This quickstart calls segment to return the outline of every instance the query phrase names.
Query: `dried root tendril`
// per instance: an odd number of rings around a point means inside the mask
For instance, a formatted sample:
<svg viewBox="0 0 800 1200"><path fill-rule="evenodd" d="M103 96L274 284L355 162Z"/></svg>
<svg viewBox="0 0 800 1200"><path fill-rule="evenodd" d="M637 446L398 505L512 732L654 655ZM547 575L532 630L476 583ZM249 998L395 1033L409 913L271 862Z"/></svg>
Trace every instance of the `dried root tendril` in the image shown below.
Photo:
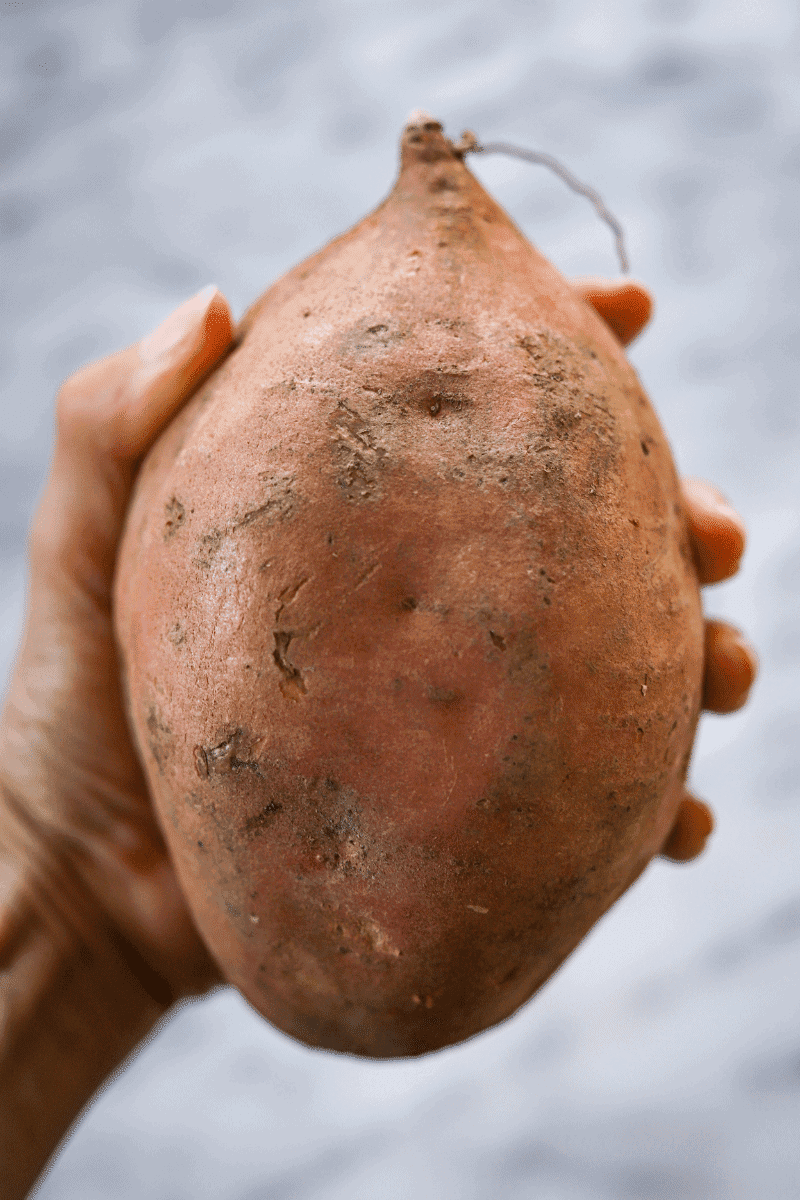
<svg viewBox="0 0 800 1200"><path fill-rule="evenodd" d="M581 182L554 157L543 152L533 151L502 142L481 143L472 131L464 131L459 143L454 144L454 150L463 155L470 153L499 153L518 158L533 164L547 166L573 190L589 199L600 217L612 230L622 272L627 273L630 268L624 242L624 233L620 224L609 210L596 190Z"/></svg>

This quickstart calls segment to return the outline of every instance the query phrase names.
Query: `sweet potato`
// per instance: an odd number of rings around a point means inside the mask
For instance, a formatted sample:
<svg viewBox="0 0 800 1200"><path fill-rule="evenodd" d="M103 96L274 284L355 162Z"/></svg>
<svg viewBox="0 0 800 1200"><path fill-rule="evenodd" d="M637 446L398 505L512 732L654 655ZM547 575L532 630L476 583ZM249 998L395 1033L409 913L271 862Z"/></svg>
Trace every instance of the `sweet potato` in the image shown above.
<svg viewBox="0 0 800 1200"><path fill-rule="evenodd" d="M403 131L401 175L387 200L362 222L278 281L246 314L236 348L165 432L142 466L116 579L116 620L132 724L169 846L197 925L227 978L273 1024L309 1044L376 1057L422 1054L464 1039L509 1016L535 992L664 844L679 804L699 709L703 645L699 595L673 464L663 431L615 337L481 187L437 122L420 117Z"/></svg>

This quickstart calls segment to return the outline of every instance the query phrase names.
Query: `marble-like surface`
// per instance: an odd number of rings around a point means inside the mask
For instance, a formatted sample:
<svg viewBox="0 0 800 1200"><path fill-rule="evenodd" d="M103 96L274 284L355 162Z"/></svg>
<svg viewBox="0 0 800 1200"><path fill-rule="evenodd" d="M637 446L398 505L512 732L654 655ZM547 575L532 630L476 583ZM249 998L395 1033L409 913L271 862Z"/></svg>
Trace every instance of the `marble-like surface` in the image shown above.
<svg viewBox="0 0 800 1200"><path fill-rule="evenodd" d="M0 305L0 672L9 670L23 612L25 531L47 464L54 390L67 372L145 332L187 295L215 280L238 312L276 275L362 216L386 192L394 175L397 133L408 110L422 104L459 129L550 150L598 188L626 226L634 270L658 295L657 320L631 353L670 436L681 470L714 478L747 516L752 540L740 579L709 591L707 608L748 628L763 654L763 678L744 714L704 719L693 769L694 786L716 806L720 827L706 856L691 868L655 863L535 1001L501 1028L441 1055L407 1063L372 1063L308 1051L267 1027L231 992L188 1007L170 1021L86 1113L40 1190L42 1200L403 1200L718 1200L787 1200L800 1196L800 822L798 686L800 679L800 403L797 395L800 292L800 84L797 7L791 0L492 0L293 0L89 0L4 3L0 20ZM501 158L474 167L544 252L566 273L616 273L611 239L588 205L541 171Z"/></svg>

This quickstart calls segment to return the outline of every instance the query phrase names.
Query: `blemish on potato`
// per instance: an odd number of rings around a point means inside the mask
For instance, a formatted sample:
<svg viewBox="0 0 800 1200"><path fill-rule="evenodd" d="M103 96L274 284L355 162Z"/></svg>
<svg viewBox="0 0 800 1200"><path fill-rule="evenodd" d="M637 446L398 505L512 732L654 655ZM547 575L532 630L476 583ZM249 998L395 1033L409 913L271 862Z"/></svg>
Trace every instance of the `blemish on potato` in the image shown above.
<svg viewBox="0 0 800 1200"><path fill-rule="evenodd" d="M224 534L221 529L214 529L209 532L200 536L197 541L194 556L192 560L193 565L203 570L209 570L223 542Z"/></svg>
<svg viewBox="0 0 800 1200"><path fill-rule="evenodd" d="M163 774L165 765L171 754L173 740L171 728L164 721L155 704L151 704L148 708L145 723L149 734L148 745L152 756L157 765L160 774Z"/></svg>
<svg viewBox="0 0 800 1200"><path fill-rule="evenodd" d="M184 629L180 622L175 622L170 628L167 633L168 638L176 648L182 647L186 641L186 634Z"/></svg>
<svg viewBox="0 0 800 1200"><path fill-rule="evenodd" d="M173 537L184 523L186 515L186 509L182 502L178 500L175 496L172 496L165 506L165 524L163 537L165 541Z"/></svg>
<svg viewBox="0 0 800 1200"><path fill-rule="evenodd" d="M269 827L272 823L277 814L283 811L283 804L273 800L268 803L255 815L247 819L243 827L245 834L250 835L259 834Z"/></svg>
<svg viewBox="0 0 800 1200"><path fill-rule="evenodd" d="M193 752L195 769L198 776L202 779L208 778L209 770L207 755L203 747L199 745L195 745Z"/></svg>
<svg viewBox="0 0 800 1200"><path fill-rule="evenodd" d="M294 631L279 629L273 631L275 646L273 653L273 660L281 673L280 687L283 695L290 699L295 700L306 693L307 689L301 672L298 667L290 662L288 656L289 646L295 635Z"/></svg>

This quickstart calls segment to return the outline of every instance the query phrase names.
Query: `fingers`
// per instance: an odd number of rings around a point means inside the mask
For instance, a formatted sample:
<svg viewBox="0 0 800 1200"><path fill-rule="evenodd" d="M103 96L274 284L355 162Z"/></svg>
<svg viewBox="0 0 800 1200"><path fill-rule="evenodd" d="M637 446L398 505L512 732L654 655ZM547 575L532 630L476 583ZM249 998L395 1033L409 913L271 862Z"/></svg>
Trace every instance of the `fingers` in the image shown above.
<svg viewBox="0 0 800 1200"><path fill-rule="evenodd" d="M704 481L689 479L681 481L699 581L702 585L719 582L735 574L745 547L745 532L742 520L717 489ZM705 666L702 703L705 710L721 714L734 712L745 704L758 670L758 659L755 651L739 630L725 622L711 619L705 622ZM686 793L680 803L673 826L661 852L661 856L676 862L689 862L701 854L714 827L712 811L701 801Z"/></svg>
<svg viewBox="0 0 800 1200"><path fill-rule="evenodd" d="M745 704L758 671L758 658L755 650L739 630L723 621L707 619L705 627L705 672L703 690L703 709L722 714L737 711Z"/></svg>
<svg viewBox="0 0 800 1200"><path fill-rule="evenodd" d="M63 384L57 403L57 432L51 472L31 533L31 566L70 581L97 596L107 597L110 590L116 552L137 464L161 430L231 346L233 337L232 319L225 299L213 285L197 294L172 313L163 324L137 344L80 370Z"/></svg>
<svg viewBox="0 0 800 1200"><path fill-rule="evenodd" d="M702 480L688 478L680 481L699 580L702 585L712 584L729 578L737 572L745 546L746 534L742 519L725 498L712 484Z"/></svg>
<svg viewBox="0 0 800 1200"><path fill-rule="evenodd" d="M580 295L600 316L624 346L629 345L649 322L653 310L652 296L642 284L632 280L613 281L597 277L581 277L571 281L573 287Z"/></svg>
<svg viewBox="0 0 800 1200"><path fill-rule="evenodd" d="M704 849L707 840L714 828L714 819L710 809L700 800L686 794L680 803L672 829L661 851L661 856L676 862L688 862L700 855Z"/></svg>
<svg viewBox="0 0 800 1200"><path fill-rule="evenodd" d="M685 478L681 484L694 556L700 584L706 585L722 581L736 573L745 547L745 530L741 518L717 489L705 481ZM703 707L708 711L719 713L734 712L744 705L757 673L758 661L755 650L738 630L722 621L708 620L705 629L705 669Z"/></svg>

